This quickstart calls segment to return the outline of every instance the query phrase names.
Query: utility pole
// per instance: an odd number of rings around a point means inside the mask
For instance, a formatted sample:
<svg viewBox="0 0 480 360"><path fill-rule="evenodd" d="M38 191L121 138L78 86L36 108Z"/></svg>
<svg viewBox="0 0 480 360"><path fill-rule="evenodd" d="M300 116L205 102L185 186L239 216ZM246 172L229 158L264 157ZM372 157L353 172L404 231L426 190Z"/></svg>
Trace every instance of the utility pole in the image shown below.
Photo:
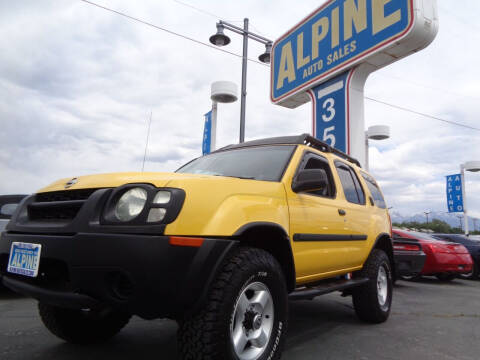
<svg viewBox="0 0 480 360"><path fill-rule="evenodd" d="M428 215L432 212L424 212L425 216L426 214L426 218L427 226L429 224L429 220Z"/></svg>
<svg viewBox="0 0 480 360"><path fill-rule="evenodd" d="M457 217L459 220L460 226L460 230L462 230L462 222L463 216L459 215L461 216L457 216Z"/></svg>

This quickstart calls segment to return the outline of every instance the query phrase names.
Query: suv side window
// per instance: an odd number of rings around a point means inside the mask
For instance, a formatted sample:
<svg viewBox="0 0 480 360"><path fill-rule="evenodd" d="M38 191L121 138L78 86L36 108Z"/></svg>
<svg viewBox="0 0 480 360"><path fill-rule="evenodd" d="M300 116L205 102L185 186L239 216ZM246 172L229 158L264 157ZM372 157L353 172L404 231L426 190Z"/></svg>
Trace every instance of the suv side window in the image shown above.
<svg viewBox="0 0 480 360"><path fill-rule="evenodd" d="M380 208L384 209L386 208L386 204L384 199L376 182L371 176L365 173L361 172L362 177L363 177L372 196L374 200L375 205Z"/></svg>
<svg viewBox="0 0 480 360"><path fill-rule="evenodd" d="M322 190L312 191L306 192L309 194L330 198L334 198L336 193L335 185L331 169L327 159L319 155L311 153L306 153L304 157L303 163L305 163L302 169L323 169L326 173L328 182L326 188Z"/></svg>
<svg viewBox="0 0 480 360"><path fill-rule="evenodd" d="M360 204L365 206L365 194L361 186L357 176L354 170L349 166L340 161L336 161L335 164L340 180L342 184L346 200L352 203Z"/></svg>

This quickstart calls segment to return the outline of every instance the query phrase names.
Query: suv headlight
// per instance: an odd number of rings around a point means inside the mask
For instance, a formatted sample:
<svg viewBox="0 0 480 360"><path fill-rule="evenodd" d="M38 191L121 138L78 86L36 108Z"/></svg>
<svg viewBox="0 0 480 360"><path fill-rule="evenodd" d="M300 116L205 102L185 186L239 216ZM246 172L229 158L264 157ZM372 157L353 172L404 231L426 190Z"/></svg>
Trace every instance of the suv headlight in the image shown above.
<svg viewBox="0 0 480 360"><path fill-rule="evenodd" d="M129 227L146 225L157 226L163 226L172 222L176 219L180 212L186 196L184 189L166 187L158 188L150 184L126 184L111 190L106 201L100 219L100 225L120 225Z"/></svg>
<svg viewBox="0 0 480 360"><path fill-rule="evenodd" d="M124 193L119 199L115 207L115 217L119 220L123 222L127 222L132 220L140 214L144 208L147 200L147 191L143 188L137 187L129 190Z"/></svg>

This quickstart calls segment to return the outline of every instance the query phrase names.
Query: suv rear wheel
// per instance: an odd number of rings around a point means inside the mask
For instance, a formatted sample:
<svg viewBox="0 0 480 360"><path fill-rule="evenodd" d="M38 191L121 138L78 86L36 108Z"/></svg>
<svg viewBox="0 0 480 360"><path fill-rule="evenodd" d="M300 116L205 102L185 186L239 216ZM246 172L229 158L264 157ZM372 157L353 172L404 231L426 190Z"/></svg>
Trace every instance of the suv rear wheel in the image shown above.
<svg viewBox="0 0 480 360"><path fill-rule="evenodd" d="M38 304L40 316L42 321L49 331L58 337L70 343L83 344L87 344L104 342L118 333L129 321L130 315L107 309L101 310L76 310L57 307L43 303Z"/></svg>
<svg viewBox="0 0 480 360"><path fill-rule="evenodd" d="M287 319L287 293L284 276L278 263L272 255L261 249L244 247L236 251L224 264L212 286L204 308L192 317L179 321L178 341L181 358L187 360L213 359L224 360L232 359L239 360L252 360L279 359L285 338Z"/></svg>
<svg viewBox="0 0 480 360"><path fill-rule="evenodd" d="M384 251L379 249L373 249L362 270L356 275L359 277L365 277L370 279L370 282L353 289L352 295L354 308L357 315L363 321L374 323L380 323L387 320L390 312L392 299L392 276L390 262L388 257Z"/></svg>

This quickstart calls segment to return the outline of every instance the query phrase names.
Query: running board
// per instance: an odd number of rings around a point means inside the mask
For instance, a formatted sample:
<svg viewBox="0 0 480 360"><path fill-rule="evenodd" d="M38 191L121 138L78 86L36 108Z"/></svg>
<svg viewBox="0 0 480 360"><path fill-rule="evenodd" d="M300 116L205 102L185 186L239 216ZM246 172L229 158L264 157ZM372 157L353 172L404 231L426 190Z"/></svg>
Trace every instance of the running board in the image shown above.
<svg viewBox="0 0 480 360"><path fill-rule="evenodd" d="M290 300L295 300L312 299L317 296L323 295L328 293L336 291L340 291L367 283L370 280L367 278L362 278L358 279L349 279L351 280L343 279L325 283L312 287L307 287L296 290L288 295Z"/></svg>

